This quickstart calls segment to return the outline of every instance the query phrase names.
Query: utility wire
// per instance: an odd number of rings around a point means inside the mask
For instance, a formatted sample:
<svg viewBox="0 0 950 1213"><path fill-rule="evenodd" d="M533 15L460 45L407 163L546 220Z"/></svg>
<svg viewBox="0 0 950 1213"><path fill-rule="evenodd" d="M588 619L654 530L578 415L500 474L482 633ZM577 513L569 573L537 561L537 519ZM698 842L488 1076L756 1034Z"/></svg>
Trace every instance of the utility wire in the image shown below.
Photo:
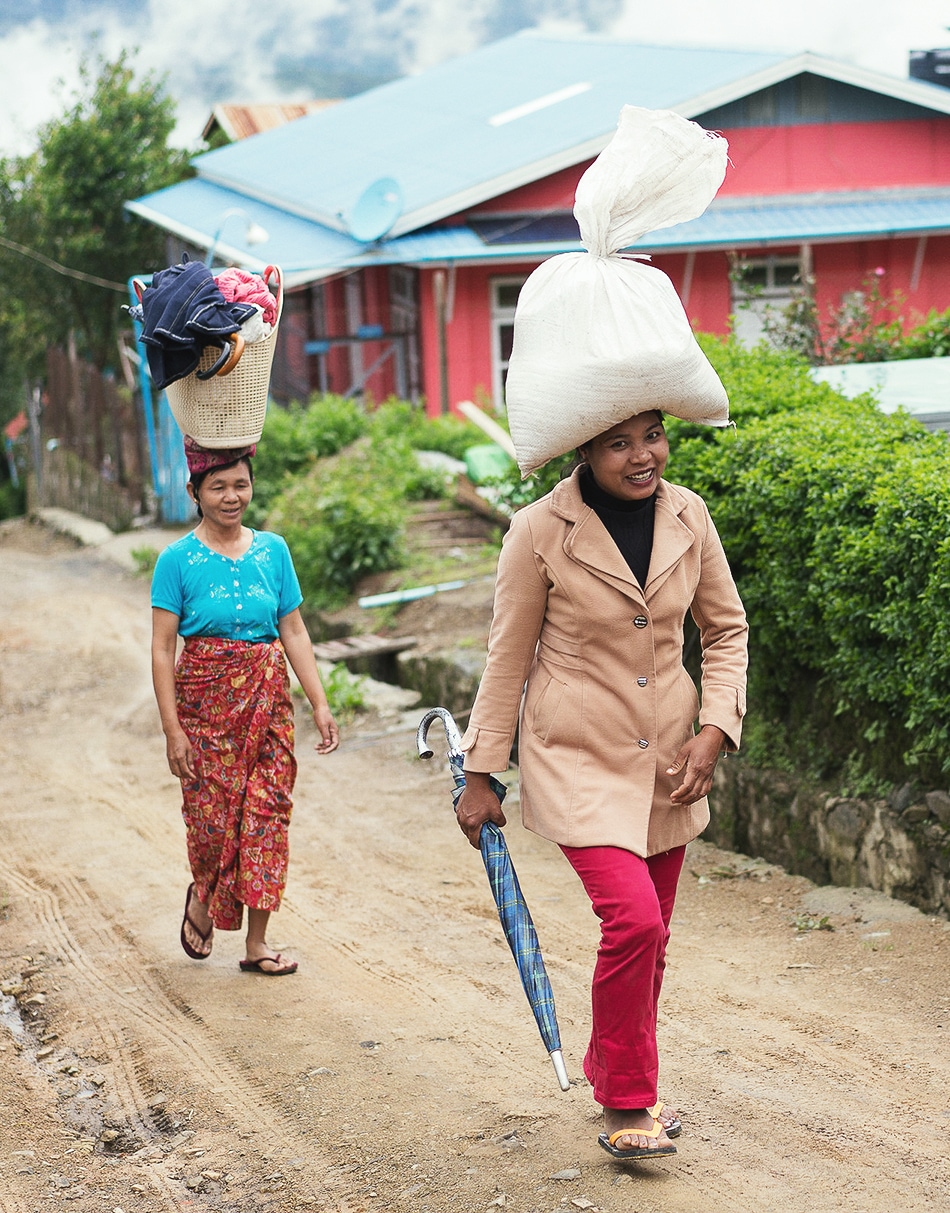
<svg viewBox="0 0 950 1213"><path fill-rule="evenodd" d="M0 245L12 251L37 261L49 268L62 275L105 288L127 294L127 285L113 282L66 267L40 253L18 244L4 237L0 237Z"/></svg>

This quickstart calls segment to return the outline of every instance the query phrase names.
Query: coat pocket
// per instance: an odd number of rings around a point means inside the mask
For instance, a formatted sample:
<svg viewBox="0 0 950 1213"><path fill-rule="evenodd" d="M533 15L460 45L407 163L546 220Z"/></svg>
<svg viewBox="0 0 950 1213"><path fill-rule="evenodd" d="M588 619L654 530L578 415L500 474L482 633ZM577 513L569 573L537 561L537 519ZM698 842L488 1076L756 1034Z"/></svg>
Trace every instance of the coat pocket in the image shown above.
<svg viewBox="0 0 950 1213"><path fill-rule="evenodd" d="M567 688L565 684L550 676L542 684L536 695L531 693L534 685L530 684L525 699L525 723L529 730L542 741L547 741L552 731L558 711Z"/></svg>

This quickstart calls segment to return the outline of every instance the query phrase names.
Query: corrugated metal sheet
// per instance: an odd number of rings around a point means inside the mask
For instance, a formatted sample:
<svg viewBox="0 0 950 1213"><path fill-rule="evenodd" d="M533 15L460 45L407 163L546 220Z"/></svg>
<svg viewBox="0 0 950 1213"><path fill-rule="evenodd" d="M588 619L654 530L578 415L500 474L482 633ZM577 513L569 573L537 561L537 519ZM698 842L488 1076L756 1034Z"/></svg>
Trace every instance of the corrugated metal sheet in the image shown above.
<svg viewBox="0 0 950 1213"><path fill-rule="evenodd" d="M209 248L217 231L222 232L216 247L220 258L257 270L271 263L281 265L288 286L316 280L344 266L363 252L364 247L348 236L197 178L193 178L127 204L128 209L190 244ZM249 221L261 226L269 234L266 242L250 247L243 238Z"/></svg>
<svg viewBox="0 0 950 1213"><path fill-rule="evenodd" d="M882 411L889 414L903 408L931 430L950 430L950 358L941 358L902 360L873 363L861 363L813 368L810 373L816 381L828 383L850 399L865 392L873 393Z"/></svg>
<svg viewBox="0 0 950 1213"><path fill-rule="evenodd" d="M307 101L296 104L289 103L245 105L229 104L215 106L202 132L202 138L207 140L213 132L216 126L221 128L230 141L237 141L270 130L327 108L339 102L335 100L324 99Z"/></svg>
<svg viewBox="0 0 950 1213"><path fill-rule="evenodd" d="M638 246L669 250L681 248L767 246L805 242L829 242L879 237L950 232L950 189L912 191L896 190L851 194L752 199L717 199L700 218L646 237Z"/></svg>

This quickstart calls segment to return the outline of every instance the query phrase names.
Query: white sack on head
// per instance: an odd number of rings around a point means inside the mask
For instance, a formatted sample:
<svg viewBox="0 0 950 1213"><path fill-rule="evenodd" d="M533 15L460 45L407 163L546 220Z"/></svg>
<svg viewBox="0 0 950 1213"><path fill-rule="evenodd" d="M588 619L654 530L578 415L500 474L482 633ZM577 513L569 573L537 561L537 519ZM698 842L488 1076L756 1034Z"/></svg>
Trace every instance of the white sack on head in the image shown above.
<svg viewBox="0 0 950 1213"><path fill-rule="evenodd" d="M509 425L523 476L636 413L659 409L686 420L721 426L728 423L728 400L721 382L698 345L675 289L663 271L621 252L646 233L697 217L705 210L725 177L727 141L674 113L627 106L621 112L618 132L578 182L574 211L587 252L563 254L548 259L529 276L519 296L506 388Z"/></svg>

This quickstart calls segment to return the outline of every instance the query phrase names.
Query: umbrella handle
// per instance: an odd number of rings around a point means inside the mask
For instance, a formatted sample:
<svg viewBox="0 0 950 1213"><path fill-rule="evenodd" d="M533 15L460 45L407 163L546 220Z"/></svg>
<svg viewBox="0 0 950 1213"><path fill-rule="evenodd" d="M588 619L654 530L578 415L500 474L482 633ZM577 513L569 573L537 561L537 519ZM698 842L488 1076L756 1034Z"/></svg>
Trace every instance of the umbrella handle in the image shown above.
<svg viewBox="0 0 950 1213"><path fill-rule="evenodd" d="M417 749L421 759L429 759L433 758L433 751L427 742L427 734L429 726L437 719L441 721L445 730L450 756L455 755L460 759L462 755L461 744L461 735L454 719L448 709L438 707L429 710L424 716L417 729L416 738Z"/></svg>

